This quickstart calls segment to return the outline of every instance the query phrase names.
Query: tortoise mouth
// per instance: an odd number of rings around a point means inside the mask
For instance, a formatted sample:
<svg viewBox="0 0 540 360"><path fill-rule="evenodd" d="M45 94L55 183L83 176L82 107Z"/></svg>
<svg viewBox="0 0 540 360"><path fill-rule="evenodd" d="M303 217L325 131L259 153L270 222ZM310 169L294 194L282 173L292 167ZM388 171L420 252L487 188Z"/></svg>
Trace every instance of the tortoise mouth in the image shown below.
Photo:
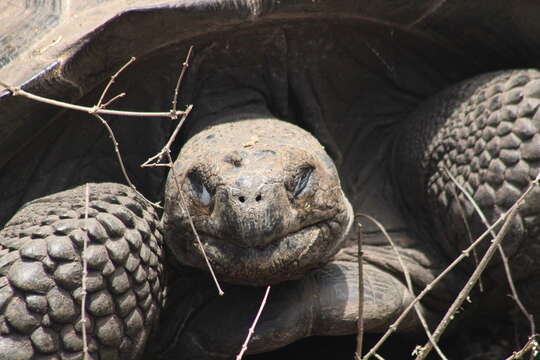
<svg viewBox="0 0 540 360"><path fill-rule="evenodd" d="M284 235L278 236L277 237L269 236L269 240L254 242L252 245L245 241L230 237L223 237L218 234L209 232L204 230L198 231L198 234L201 240L206 239L210 242L215 243L216 247L219 244L224 244L244 249L254 249L258 251L265 252L270 251L277 246L278 243L285 241L290 238L294 238L296 236L304 234L309 230L313 228L321 228L325 223L329 223L333 221L337 223L332 217L328 219L324 219L304 226L300 228L289 232Z"/></svg>
<svg viewBox="0 0 540 360"><path fill-rule="evenodd" d="M264 246L249 246L202 231L197 232L204 247L205 252L214 270L220 278L228 282L243 285L261 286L299 278L307 271L327 263L339 249L344 237L343 233L348 225L339 222L339 214L328 219L320 221L289 233L272 241ZM191 241L186 243L185 252L180 255L178 259L182 264L203 269L207 269L200 247L194 236Z"/></svg>

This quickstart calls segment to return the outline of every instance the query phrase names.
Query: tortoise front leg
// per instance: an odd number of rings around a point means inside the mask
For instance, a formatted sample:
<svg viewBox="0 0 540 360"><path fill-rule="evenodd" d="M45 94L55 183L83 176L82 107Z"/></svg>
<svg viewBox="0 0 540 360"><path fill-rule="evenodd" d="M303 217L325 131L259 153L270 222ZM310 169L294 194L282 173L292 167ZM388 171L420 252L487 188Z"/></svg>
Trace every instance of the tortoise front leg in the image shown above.
<svg viewBox="0 0 540 360"><path fill-rule="evenodd" d="M168 316L160 319L160 333L152 345L154 359L169 359L184 356L188 359L231 359L239 352L259 307L265 291L264 287L224 285L225 296L218 296L213 283L207 274L194 270L184 274L177 280L182 286L170 286L164 310ZM353 334L357 331L358 309L358 265L352 258L347 261L337 260L308 273L301 279L282 283L272 286L267 302L248 347L248 353L259 353L274 350L306 337L316 335L338 335ZM414 299L404 284L390 273L369 264L364 264L364 307L363 318L367 332L380 332L385 330ZM399 330L419 329L418 319L412 311L401 325ZM419 304L425 316L431 319L433 314Z"/></svg>
<svg viewBox="0 0 540 360"><path fill-rule="evenodd" d="M91 359L135 359L141 354L150 331L158 316L162 293L162 237L159 219L154 209L136 195L133 190L122 184L90 184L90 199L88 203L88 219L85 221L85 186L79 187L38 199L26 204L10 221L0 233L0 352L2 359L59 358L82 358L83 350L81 307L84 292L82 283L83 273L82 251L86 241L87 275L85 285L87 294L85 311L88 351Z"/></svg>
<svg viewBox="0 0 540 360"><path fill-rule="evenodd" d="M419 219L418 224L437 241L449 259L455 258L487 229L486 223L491 225L514 205L539 174L540 168L540 71L533 69L503 71L481 75L452 87L428 101L413 113L409 122L400 130L396 152L396 177L402 187L403 200L410 216ZM536 316L540 313L538 294L540 287L540 189L535 185L520 207L507 234L501 244L508 262L511 278L524 302L528 310ZM507 298L509 277L504 268L501 258L498 253L488 266L482 277L485 291L471 294L472 299L485 298L486 302L493 304L497 299L504 303ZM487 239L475 249L477 257L471 256L463 269L471 273L492 242ZM482 212L485 220L480 215L472 200ZM500 226L492 232L499 232Z"/></svg>

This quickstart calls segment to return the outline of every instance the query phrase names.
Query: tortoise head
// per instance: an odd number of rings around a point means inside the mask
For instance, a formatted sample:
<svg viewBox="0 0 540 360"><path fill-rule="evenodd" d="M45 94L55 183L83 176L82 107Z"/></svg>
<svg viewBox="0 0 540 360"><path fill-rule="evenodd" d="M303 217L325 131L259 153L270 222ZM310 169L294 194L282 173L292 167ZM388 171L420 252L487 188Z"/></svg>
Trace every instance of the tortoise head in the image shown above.
<svg viewBox="0 0 540 360"><path fill-rule="evenodd" d="M324 149L312 135L294 125L274 119L246 118L238 121L224 123L207 128L190 139L182 149L176 162L167 179L164 216L167 244L180 263L201 268L207 268L199 245L190 224L189 215L211 263L220 276L230 282L255 285L274 283L299 277L308 270L328 262L338 249L352 223L352 209L341 188L336 168Z"/></svg>

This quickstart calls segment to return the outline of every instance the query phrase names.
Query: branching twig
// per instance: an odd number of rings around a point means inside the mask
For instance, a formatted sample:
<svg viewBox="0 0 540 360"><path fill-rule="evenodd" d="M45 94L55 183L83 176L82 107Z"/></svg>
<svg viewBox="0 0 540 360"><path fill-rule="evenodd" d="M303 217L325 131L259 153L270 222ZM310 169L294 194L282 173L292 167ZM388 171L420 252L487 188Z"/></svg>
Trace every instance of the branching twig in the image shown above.
<svg viewBox="0 0 540 360"><path fill-rule="evenodd" d="M111 103L119 97L121 97L125 95L125 93L115 96L104 105L102 105L104 97L121 72L125 70L128 66L136 60L136 58L135 57L131 57L129 61L120 68L116 73L112 75L109 81L103 91L95 107L101 109L101 108L105 108L107 105Z"/></svg>
<svg viewBox="0 0 540 360"><path fill-rule="evenodd" d="M429 293L434 286L461 262L465 258L469 256L470 252L484 240L484 238L490 235L491 230L497 227L508 217L511 210L517 207L540 182L540 172L538 175L512 207L507 211L499 216L497 220L465 250L431 282L424 288L421 292L406 308L396 320L388 329L374 346L373 346L363 359L367 359L371 356L375 356L376 352L393 332L394 333L399 325L413 308L416 303L420 301L423 297Z"/></svg>
<svg viewBox="0 0 540 360"><path fill-rule="evenodd" d="M409 271L404 262L402 257L390 236L382 224L374 218L369 215L360 213L361 214L357 214L366 218L375 224L381 231L387 240L390 244L398 260L403 271L409 292L414 296L414 291ZM424 317L417 303L415 303L414 308L421 323L431 344L435 347L438 354L443 360L447 360L441 349L437 346L436 341L432 336L432 334Z"/></svg>
<svg viewBox="0 0 540 360"><path fill-rule="evenodd" d="M512 297L520 310L527 319L531 330L531 336L536 333L534 318L534 316L528 312L519 297L514 283L508 259L500 243L498 246L498 250L502 260ZM450 172L447 168L443 168L446 174L451 180L460 190L472 205L479 216L484 225L488 228L490 227L489 221L488 221L486 216L472 196L457 180ZM491 234L495 240L497 235L494 230L491 230ZM459 204L459 201L456 197L456 200Z"/></svg>
<svg viewBox="0 0 540 360"><path fill-rule="evenodd" d="M194 105L189 105L183 115L172 134L167 142L160 151L160 152L146 160L140 167L154 167L161 166L172 167L172 163L160 163L163 157L166 153L170 153L170 148L180 130L191 111Z"/></svg>
<svg viewBox="0 0 540 360"><path fill-rule="evenodd" d="M179 94L179 89L183 78L186 71L189 66L189 60L191 56L193 50L193 46L190 46L188 53L186 56L186 58L182 64L182 69L178 78L177 81L175 89L172 104L171 117L172 121L177 119L177 101Z"/></svg>
<svg viewBox="0 0 540 360"><path fill-rule="evenodd" d="M261 314L266 304L267 299L270 291L271 285L267 286L266 291L258 311L251 326L248 331L248 334L242 346L240 351L236 357L236 360L241 360L245 352L247 351L247 347L249 342L251 338L254 333L255 328L257 324Z"/></svg>
<svg viewBox="0 0 540 360"><path fill-rule="evenodd" d="M111 115L137 117L165 117L170 118L172 113L171 111L167 112L140 112L136 111L114 110L100 108L96 106L90 107L73 104L61 101L55 100L40 96L27 92L19 87L10 86L0 81L0 86L4 87L11 92L13 96L22 96L32 100L63 108L74 110L91 114ZM177 111L172 115L183 115L185 111Z"/></svg>
<svg viewBox="0 0 540 360"><path fill-rule="evenodd" d="M439 324L433 334L434 341L437 341L449 324L454 315L454 314L463 303L476 283L479 277L484 270L491 259L500 243L509 230L511 224L517 213L518 206L513 206L499 233L486 252L484 256L463 288L456 298ZM429 342L424 345L422 350L416 358L416 360L424 360L431 351L433 342Z"/></svg>
<svg viewBox="0 0 540 360"><path fill-rule="evenodd" d="M112 98L104 104L102 104L101 108L105 108L107 107L115 101L120 98L123 98L126 94L127 93L123 92L119 94L118 94Z"/></svg>
<svg viewBox="0 0 540 360"><path fill-rule="evenodd" d="M82 255L81 253L82 263L82 267L81 302L81 320L82 330L83 352L83 359L88 360L88 346L86 326L86 299L87 291L86 287L87 279L87 259L86 259L88 235L88 223L89 201L89 185L90 184L86 183L85 188L85 197L84 220L84 226L83 228L85 233L84 237Z"/></svg>
<svg viewBox="0 0 540 360"><path fill-rule="evenodd" d="M206 253L204 246L197 231L187 205L180 185L178 181L178 177L174 169L174 163L170 153L170 149L179 132L192 109L193 105L189 105L183 115L167 142L162 148L159 153L151 157L144 162L140 167L154 167L163 166L170 167L180 200L180 207L186 213L189 224L200 248L204 259L220 296L224 294ZM185 60L182 65L182 70L177 81L172 102L173 106L173 110L171 110L171 120L176 112L177 114L176 107L181 81L188 66L188 61L192 51L192 47L191 46ZM168 163L159 163L165 155L167 158Z"/></svg>
<svg viewBox="0 0 540 360"><path fill-rule="evenodd" d="M179 131L182 127L184 123L191 111L194 105L189 105L184 112L181 119L167 142L163 147L159 153L151 157L144 162L141 166L142 167L168 166L169 168L173 163L165 164L160 163L162 159L166 152L170 152L170 149ZM182 69L178 78L174 92L172 103L171 117L172 121L177 119L177 101L179 94L179 89L183 78L186 71L189 66L189 60L193 50L193 46L191 46L188 51L188 53L185 60L182 64Z"/></svg>
<svg viewBox="0 0 540 360"><path fill-rule="evenodd" d="M531 351L531 356L533 357L537 356L538 352L538 342L537 338L540 336L537 334L533 334L535 335L530 336L527 342L523 347L522 349L514 353L509 357L504 360L517 360L522 358L527 352Z"/></svg>
<svg viewBox="0 0 540 360"><path fill-rule="evenodd" d="M180 185L174 172L173 163L170 153L170 148L187 117L192 109L192 105L189 105L185 111L178 111L176 108L180 85L184 75L189 65L188 61L192 52L193 47L190 47L186 58L182 65L182 70L176 84L172 105L172 109L168 112L143 112L112 110L106 109L107 106L119 98L125 96L125 93L118 94L104 104L103 102L106 94L121 72L126 69L129 65L135 61L134 56L125 64L112 76L101 94L97 104L91 107L76 105L43 97L27 92L19 87L10 86L2 82L0 84L9 90L13 96L22 96L32 100L63 108L85 112L95 117L106 129L113 144L118 161L125 179L129 186L143 199L153 206L159 206L151 202L138 191L129 177L120 152L118 143L111 127L101 115L105 114L112 115L148 117L167 117L173 120L177 119L180 114L182 117L169 139L160 152L146 161L141 167L160 166L165 166L170 167L180 196L181 206L186 212L189 223L200 247L204 258L218 290L219 296L224 294L211 265L187 207ZM160 164L161 158L166 155L168 159L168 164ZM87 277L83 271L83 287ZM83 313L84 315L85 299L83 296ZM84 338L86 331L83 325ZM85 262L83 250L83 264ZM157 159L156 163L150 163ZM85 295L85 288L83 292Z"/></svg>

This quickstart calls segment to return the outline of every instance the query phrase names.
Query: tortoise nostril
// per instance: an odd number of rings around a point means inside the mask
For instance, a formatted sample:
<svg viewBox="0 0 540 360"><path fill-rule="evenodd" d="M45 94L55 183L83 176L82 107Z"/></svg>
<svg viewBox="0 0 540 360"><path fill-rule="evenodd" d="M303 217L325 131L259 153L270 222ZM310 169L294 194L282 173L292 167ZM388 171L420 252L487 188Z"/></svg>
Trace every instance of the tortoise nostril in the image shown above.
<svg viewBox="0 0 540 360"><path fill-rule="evenodd" d="M260 194L258 195L257 196L255 200L258 202L262 200L262 196Z"/></svg>
<svg viewBox="0 0 540 360"><path fill-rule="evenodd" d="M240 202L244 203L245 201L245 197L244 196L240 196L239 199Z"/></svg>

